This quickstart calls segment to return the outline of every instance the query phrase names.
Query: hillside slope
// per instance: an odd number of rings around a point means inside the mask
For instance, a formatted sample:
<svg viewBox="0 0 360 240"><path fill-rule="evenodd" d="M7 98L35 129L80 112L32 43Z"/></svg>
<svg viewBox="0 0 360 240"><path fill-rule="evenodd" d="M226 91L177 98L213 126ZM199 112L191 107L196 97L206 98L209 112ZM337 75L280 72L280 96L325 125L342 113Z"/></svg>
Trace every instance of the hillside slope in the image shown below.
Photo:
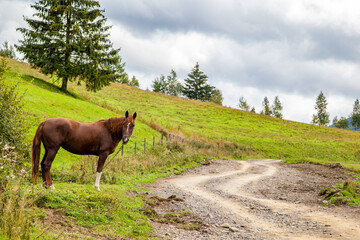
<svg viewBox="0 0 360 240"><path fill-rule="evenodd" d="M40 77L49 80L40 74L36 70L30 69L28 64L11 61L12 71L21 74L21 86L29 90L25 97L28 111L38 116L45 115L49 117L62 116L84 121L88 119L95 120L108 117L114 113L120 113L128 109L132 112L139 112L139 121L155 128L164 130L186 138L199 140L211 143L215 146L230 142L247 148L251 147L257 154L267 158L277 158L292 161L340 162L348 167L360 169L359 159L360 155L360 133L356 132L312 125L284 120L229 108L206 102L202 102L150 92L120 84L114 83L95 93L87 92L84 87L71 83L69 87L70 91L79 95L85 101L65 102L73 98L59 92L55 93L62 96L66 99L61 102L41 91L40 80L35 78L29 81L30 76ZM135 134L141 136L157 135L155 131L144 125L140 125ZM60 107L69 104L73 105L70 111ZM88 112L83 110L95 108ZM32 90L36 86L38 90Z"/></svg>

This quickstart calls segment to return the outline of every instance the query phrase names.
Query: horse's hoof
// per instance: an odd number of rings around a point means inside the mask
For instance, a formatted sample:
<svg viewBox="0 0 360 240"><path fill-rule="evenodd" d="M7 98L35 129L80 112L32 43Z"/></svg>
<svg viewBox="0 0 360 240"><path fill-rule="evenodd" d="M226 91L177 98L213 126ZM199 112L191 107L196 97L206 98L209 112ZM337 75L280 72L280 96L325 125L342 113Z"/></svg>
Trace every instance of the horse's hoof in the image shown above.
<svg viewBox="0 0 360 240"><path fill-rule="evenodd" d="M49 189L54 190L55 190L55 188L53 184L51 185L50 185Z"/></svg>
<svg viewBox="0 0 360 240"><path fill-rule="evenodd" d="M100 191L100 187L98 186L94 186L96 190Z"/></svg>

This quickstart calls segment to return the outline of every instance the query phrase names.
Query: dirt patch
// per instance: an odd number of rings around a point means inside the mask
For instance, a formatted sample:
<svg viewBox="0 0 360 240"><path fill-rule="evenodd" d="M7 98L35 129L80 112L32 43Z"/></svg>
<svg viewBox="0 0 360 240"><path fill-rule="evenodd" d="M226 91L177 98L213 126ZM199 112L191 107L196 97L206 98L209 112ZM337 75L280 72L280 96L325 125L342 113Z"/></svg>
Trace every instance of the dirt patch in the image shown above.
<svg viewBox="0 0 360 240"><path fill-rule="evenodd" d="M155 221L153 224L155 228L154 237L165 239L306 239L356 239L360 234L360 209L347 206L339 206L323 207L323 199L318 195L321 189L352 179L352 172L337 165L328 167L321 165L304 163L300 164L284 164L274 160L251 160L242 162L226 160L212 160L209 164L193 169L180 176L175 176L161 180L154 184L150 185L151 189L148 193L149 198L156 196L166 199L170 196L175 195L185 201L164 201L153 209L158 213L180 212L185 210L192 213L200 221L197 225L202 226L196 230L180 228L178 223Z"/></svg>
<svg viewBox="0 0 360 240"><path fill-rule="evenodd" d="M52 232L56 239L74 239L78 240L83 239L94 239L105 240L109 239L120 240L125 240L129 238L120 237L107 234L101 234L94 231L90 228L85 227L77 225L74 221L68 218L62 211L51 209L46 209L46 216L41 220L40 225L42 225L44 233L48 232ZM37 238L38 238L42 235L40 234Z"/></svg>

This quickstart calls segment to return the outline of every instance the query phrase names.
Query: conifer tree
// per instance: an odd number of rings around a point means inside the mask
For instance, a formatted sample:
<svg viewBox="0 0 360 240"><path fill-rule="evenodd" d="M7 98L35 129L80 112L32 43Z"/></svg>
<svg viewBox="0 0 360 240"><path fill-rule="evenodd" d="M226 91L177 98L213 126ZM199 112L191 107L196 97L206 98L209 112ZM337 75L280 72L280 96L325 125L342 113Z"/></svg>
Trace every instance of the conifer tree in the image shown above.
<svg viewBox="0 0 360 240"><path fill-rule="evenodd" d="M354 103L353 110L353 111L350 117L351 118L352 126L356 129L354 130L358 130L360 127L360 104L358 99L356 99Z"/></svg>
<svg viewBox="0 0 360 240"><path fill-rule="evenodd" d="M317 110L317 113L313 115L313 118L312 123L315 124L322 126L324 126L328 124L330 122L329 118L329 114L330 113L326 112L327 104L328 104L326 98L323 93L322 90L316 99L315 110Z"/></svg>
<svg viewBox="0 0 360 240"><path fill-rule="evenodd" d="M23 35L24 39L20 41L20 45L15 47L24 54L24 57L33 67L38 68L45 74L56 74L62 81L61 89L66 92L68 81L85 82L86 88L92 91L98 90L116 80L121 69L121 58L119 54L120 49L113 49L112 44L109 39L109 35L108 30L112 27L104 25L106 20L103 14L104 10L99 9L100 5L98 1L92 0L65 0L61 1L47 0L40 0L31 6L36 12L32 19L25 16L25 20L28 24L30 28L17 28Z"/></svg>
<svg viewBox="0 0 360 240"><path fill-rule="evenodd" d="M208 85L207 82L208 78L199 68L199 63L196 63L195 67L192 70L188 75L188 78L185 79L185 84L183 88L183 94L190 99L192 99L206 101L210 100L211 95L213 90L214 90L214 87Z"/></svg>
<svg viewBox="0 0 360 240"><path fill-rule="evenodd" d="M273 106L271 108L272 115L277 118L283 118L283 116L281 112L283 109L283 108L280 101L278 96L276 96L274 100Z"/></svg>

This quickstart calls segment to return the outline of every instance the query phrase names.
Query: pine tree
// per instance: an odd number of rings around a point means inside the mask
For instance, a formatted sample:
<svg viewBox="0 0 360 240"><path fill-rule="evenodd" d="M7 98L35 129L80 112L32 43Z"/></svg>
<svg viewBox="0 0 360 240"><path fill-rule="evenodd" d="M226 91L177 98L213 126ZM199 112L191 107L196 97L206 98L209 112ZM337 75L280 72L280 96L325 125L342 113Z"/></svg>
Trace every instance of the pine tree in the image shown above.
<svg viewBox="0 0 360 240"><path fill-rule="evenodd" d="M356 99L354 103L353 110L353 111L350 117L352 122L352 125L357 131L360 127L360 104L358 99Z"/></svg>
<svg viewBox="0 0 360 240"><path fill-rule="evenodd" d="M265 97L262 104L263 104L263 111L262 109L261 114L270 116L272 114L271 109L269 105L269 101L267 97L265 95Z"/></svg>
<svg viewBox="0 0 360 240"><path fill-rule="evenodd" d="M24 17L30 28L17 28L23 34L24 40L20 40L20 45L15 47L24 54L24 58L35 68L40 68L44 74L56 74L62 81L61 89L66 92L68 81L85 82L86 88L92 91L96 91L116 80L121 69L121 58L119 54L120 49L113 49L109 37L108 30L112 27L104 25L106 20L103 14L104 10L99 9L100 5L98 1L90 0L66 0L62 1L46 0L40 0L31 6L36 12L33 19Z"/></svg>
<svg viewBox="0 0 360 240"><path fill-rule="evenodd" d="M249 111L250 107L247 102L247 101L244 97L240 97L239 100L238 106L241 110L245 111Z"/></svg>
<svg viewBox="0 0 360 240"><path fill-rule="evenodd" d="M326 98L322 92L322 90L316 99L315 110L317 110L317 113L313 115L313 119L312 122L313 124L317 124L321 126L325 126L326 125L330 122L329 118L329 114L330 113L326 112L327 104L328 104Z"/></svg>
<svg viewBox="0 0 360 240"><path fill-rule="evenodd" d="M209 101L211 96L214 89L214 87L209 86L207 83L208 78L199 68L199 63L196 63L195 67L192 70L188 75L188 78L185 79L185 84L183 88L183 94L190 99L200 100L205 101Z"/></svg>
<svg viewBox="0 0 360 240"><path fill-rule="evenodd" d="M280 101L278 96L276 96L274 100L273 106L271 108L272 115L277 118L283 118L283 116L281 112L283 109L283 108Z"/></svg>

